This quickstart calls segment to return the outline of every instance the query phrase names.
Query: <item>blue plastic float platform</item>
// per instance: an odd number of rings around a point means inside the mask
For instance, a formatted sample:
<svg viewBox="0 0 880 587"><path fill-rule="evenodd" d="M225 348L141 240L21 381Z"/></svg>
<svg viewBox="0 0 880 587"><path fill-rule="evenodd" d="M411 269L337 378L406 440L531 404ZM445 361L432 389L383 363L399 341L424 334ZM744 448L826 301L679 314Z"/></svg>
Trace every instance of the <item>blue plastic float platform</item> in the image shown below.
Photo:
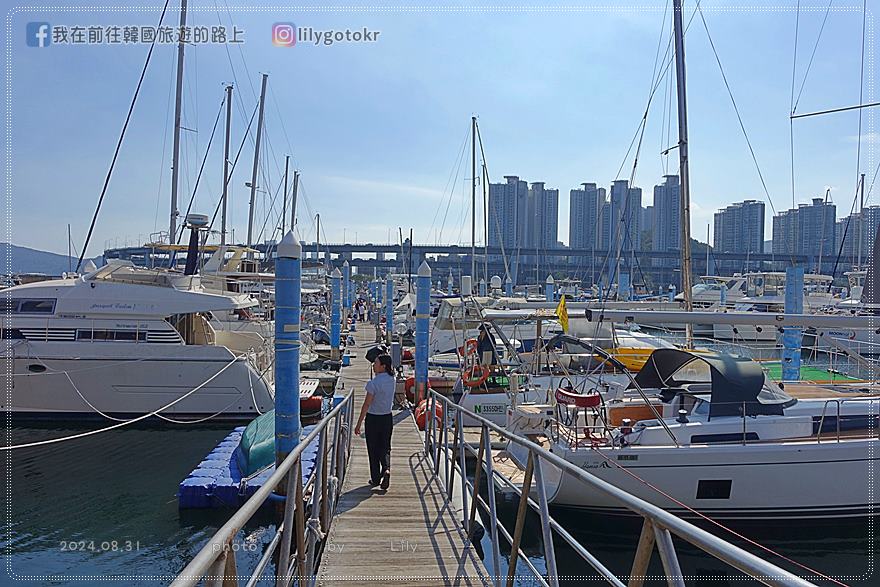
<svg viewBox="0 0 880 587"><path fill-rule="evenodd" d="M179 509L210 509L239 507L262 486L275 471L274 463L249 478L242 473L240 465L240 442L245 426L236 428L217 445L180 484L177 496ZM316 438L302 453L302 466L303 484L309 478L314 468L317 451L318 439ZM303 438L316 427L311 425L303 427L302 432Z"/></svg>

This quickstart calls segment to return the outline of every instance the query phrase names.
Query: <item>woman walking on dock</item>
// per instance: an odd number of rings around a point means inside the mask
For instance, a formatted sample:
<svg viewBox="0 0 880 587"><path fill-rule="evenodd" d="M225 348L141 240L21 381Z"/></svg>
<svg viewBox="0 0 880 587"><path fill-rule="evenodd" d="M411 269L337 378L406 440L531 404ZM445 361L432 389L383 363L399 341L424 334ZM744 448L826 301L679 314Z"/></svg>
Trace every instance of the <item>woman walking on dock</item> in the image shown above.
<svg viewBox="0 0 880 587"><path fill-rule="evenodd" d="M362 424L366 424L365 430L371 477L369 483L371 487L380 486L383 490L388 488L390 481L390 456L393 421L391 412L395 390L395 382L391 357L387 354L380 354L373 362L375 377L368 382L365 387L366 394L355 429L355 434L360 436Z"/></svg>

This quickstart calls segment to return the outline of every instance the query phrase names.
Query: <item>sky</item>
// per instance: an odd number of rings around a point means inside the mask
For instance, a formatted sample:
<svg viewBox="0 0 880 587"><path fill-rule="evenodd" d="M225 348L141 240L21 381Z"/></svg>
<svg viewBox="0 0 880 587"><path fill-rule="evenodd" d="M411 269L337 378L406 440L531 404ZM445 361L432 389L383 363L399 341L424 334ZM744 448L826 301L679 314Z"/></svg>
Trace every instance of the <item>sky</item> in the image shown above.
<svg viewBox="0 0 880 587"><path fill-rule="evenodd" d="M316 232L315 214L321 214L321 242L397 242L398 227L413 230L415 243L470 243L470 118L477 115L490 182L510 174L560 190L559 240L568 242L569 191L585 181L608 187L613 180L633 178L647 206L664 173L678 173L678 152L660 153L678 142L670 42L671 1L604 6L487 9L475 4L451 4L444 8L348 9L260 7L210 2L189 5L188 25L238 27L244 43L189 44L185 59L179 208L186 211L228 82L234 84L231 153L245 143L230 183L230 226L237 241L245 241L254 138L244 133L257 102L261 73L268 74L264 143L256 196L254 237L269 237L279 222L282 195L278 195L286 154L301 174L296 235L311 242ZM769 240L772 213L829 193L842 217L852 208L859 171L871 186L876 171L874 109L858 110L788 121L794 94L798 114L859 104L862 36L862 3L833 3L826 16L827 2L755 2L701 2L702 17L685 1L687 88L693 236L703 241L716 209L748 198L766 201L766 236ZM149 43L28 46L28 22L57 26L156 26L163 4L139 1L130 8L118 1L115 9L17 9L7 15L4 92L7 102L7 177L9 222L2 240L39 249L66 253L68 223L75 251L82 249L149 47ZM144 242L169 225L176 44L155 45L86 253L97 256L105 247ZM221 116L191 211L213 215L221 192L223 121ZM291 23L300 31L372 31L374 41L315 44L302 37L294 46L273 45L274 23ZM868 1L862 102L874 102L874 3ZM765 191L708 39L712 40L766 185ZM163 24L177 24L177 6L170 6ZM638 132L647 107L644 133ZM877 200L871 189L866 204Z"/></svg>

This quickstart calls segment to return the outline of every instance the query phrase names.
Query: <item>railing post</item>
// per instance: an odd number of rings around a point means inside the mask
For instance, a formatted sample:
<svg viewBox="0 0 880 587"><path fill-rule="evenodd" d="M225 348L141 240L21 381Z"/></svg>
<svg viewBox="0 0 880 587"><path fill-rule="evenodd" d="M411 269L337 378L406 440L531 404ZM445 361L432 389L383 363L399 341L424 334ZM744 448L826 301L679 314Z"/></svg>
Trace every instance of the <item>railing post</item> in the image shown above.
<svg viewBox="0 0 880 587"><path fill-rule="evenodd" d="M652 553L655 541L654 530L653 524L647 516L644 520L628 583L628 587L641 587L644 583Z"/></svg>
<svg viewBox="0 0 880 587"><path fill-rule="evenodd" d="M302 471L302 457L298 458L295 466L292 471L296 477L295 481L296 485L295 502L295 519L296 545L297 549L296 556L297 561L296 565L297 583L302 586L305 575L305 518L303 492Z"/></svg>
<svg viewBox="0 0 880 587"><path fill-rule="evenodd" d="M468 513L468 491L466 471L466 461L467 451L464 440L463 421L463 417L461 409L457 409L456 413L459 454L460 476L462 499L462 521L464 522Z"/></svg>
<svg viewBox="0 0 880 587"><path fill-rule="evenodd" d="M528 498L531 484L534 462L533 452L529 451L528 459L523 481L522 490L518 507L513 538L511 546L511 553L508 571L506 587L512 587L516 573L516 569L519 556L519 548L521 541L528 503Z"/></svg>
<svg viewBox="0 0 880 587"><path fill-rule="evenodd" d="M328 472L328 457L329 449L327 445L326 434L326 428L321 434L320 446L321 468L321 488L320 511L320 526L322 532L327 532L329 525L328 483L329 470Z"/></svg>
<svg viewBox="0 0 880 587"><path fill-rule="evenodd" d="M482 425L484 432L482 436L485 445L484 454L484 464L486 469L488 497L489 497L490 533L492 543L493 573L493 577L495 585L500 585L500 551L498 539L498 529L494 476L493 460L491 446L491 441L488 429L484 422Z"/></svg>
<svg viewBox="0 0 880 587"><path fill-rule="evenodd" d="M485 426L481 430L478 454L475 471L473 499L471 505L467 528L468 538L470 539L473 533L474 526L476 519L476 513L478 505L480 485L482 469L482 463L484 455L485 445L483 441L483 437L485 433Z"/></svg>
<svg viewBox="0 0 880 587"><path fill-rule="evenodd" d="M657 545L669 587L684 587L683 575L675 551L670 532L665 528L655 525L654 532L657 543Z"/></svg>
<svg viewBox="0 0 880 587"><path fill-rule="evenodd" d="M430 405L430 397L425 399L425 422L424 426L425 444L425 454L426 458L430 456L429 447L430 443L429 441L431 432L429 418L428 410Z"/></svg>
<svg viewBox="0 0 880 587"><path fill-rule="evenodd" d="M276 572L276 587L281 587L287 584L287 570L289 566L290 556L292 541L292 533L295 504L290 496L294 496L296 492L296 482L294 479L295 467L287 474L286 493L287 498L284 504L284 515L282 524L282 535Z"/></svg>
<svg viewBox="0 0 880 587"><path fill-rule="evenodd" d="M440 459L441 451L446 450L448 443L448 434L446 428L446 410L441 407L443 409L443 413L440 424L440 428L437 434L437 441L436 452L437 458L435 459L434 474L439 478ZM436 411L437 400L438 402L437 396L432 394ZM444 477L448 485L448 474Z"/></svg>
<svg viewBox="0 0 880 587"><path fill-rule="evenodd" d="M542 471L540 454L534 455L534 472L540 512L545 558L549 584L554 587L559 587L558 574L552 536L552 530L549 523L550 516L549 511L549 506Z"/></svg>

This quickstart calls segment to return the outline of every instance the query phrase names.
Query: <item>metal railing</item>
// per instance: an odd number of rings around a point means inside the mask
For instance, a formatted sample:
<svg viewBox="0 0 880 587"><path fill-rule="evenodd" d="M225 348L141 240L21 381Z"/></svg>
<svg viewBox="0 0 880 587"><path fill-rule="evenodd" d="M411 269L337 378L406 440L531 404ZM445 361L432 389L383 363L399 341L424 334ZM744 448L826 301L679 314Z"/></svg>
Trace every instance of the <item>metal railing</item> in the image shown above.
<svg viewBox="0 0 880 587"><path fill-rule="evenodd" d="M197 585L203 580L206 585L238 585L239 575L237 571L235 539L241 530L262 507L276 488L286 487L283 509L283 519L245 585L249 587L265 579L264 574L271 561L276 560L275 586L291 585L295 580L300 586L314 584L319 542L329 528L341 489L350 455L354 412L352 391L337 406L333 408L295 448L262 486L235 513L215 534L173 581L172 585L179 587ZM316 439L318 444L313 473L304 485L302 478L302 454Z"/></svg>
<svg viewBox="0 0 880 587"><path fill-rule="evenodd" d="M853 397L851 398L835 398L826 400L824 404L816 433L816 437L817 443L821 443L824 426L829 405L835 404L836 408L836 434L835 441L839 443L841 440L841 405L844 403L862 403L866 402L872 405L880 403L880 397ZM863 416L868 417L867 427L863 432L863 436L868 436L872 438L876 438L877 425L871 428L870 419L876 415L869 412ZM850 415L857 418L860 415Z"/></svg>
<svg viewBox="0 0 880 587"><path fill-rule="evenodd" d="M561 538L608 583L617 587L641 587L647 577L648 566L656 543L668 585L684 586L684 578L673 543L673 535L766 585L785 587L809 586L813 584L600 479L532 442L510 433L480 415L463 408L433 390L429 392L427 415L436 415L438 405L442 406L442 416L427 417L425 429L425 452L433 464L435 474L446 490L448 499L452 499L457 474L469 538L474 536L477 506L490 517L491 555L494 570L493 580L496 587L501 586L499 533L512 545L505 585L511 587L515 581L517 564L522 561L542 586L556 587L560 584L553 536ZM598 492L644 520L628 583L624 583L571 535L549 512L550 503L544 480L546 466L552 466L582 482L589 490ZM522 485L517 484L494 470L490 431L528 452ZM526 513L530 507L540 518L546 574L538 570L520 547ZM495 497L496 484L500 480L520 497L513 535L499 521ZM479 449L475 449L464 440L463 415L480 423ZM473 483L467 478L466 453L477 457ZM488 503L479 495L485 469ZM457 459L452 458L450 450L457 451ZM456 424L450 431L450 418Z"/></svg>

